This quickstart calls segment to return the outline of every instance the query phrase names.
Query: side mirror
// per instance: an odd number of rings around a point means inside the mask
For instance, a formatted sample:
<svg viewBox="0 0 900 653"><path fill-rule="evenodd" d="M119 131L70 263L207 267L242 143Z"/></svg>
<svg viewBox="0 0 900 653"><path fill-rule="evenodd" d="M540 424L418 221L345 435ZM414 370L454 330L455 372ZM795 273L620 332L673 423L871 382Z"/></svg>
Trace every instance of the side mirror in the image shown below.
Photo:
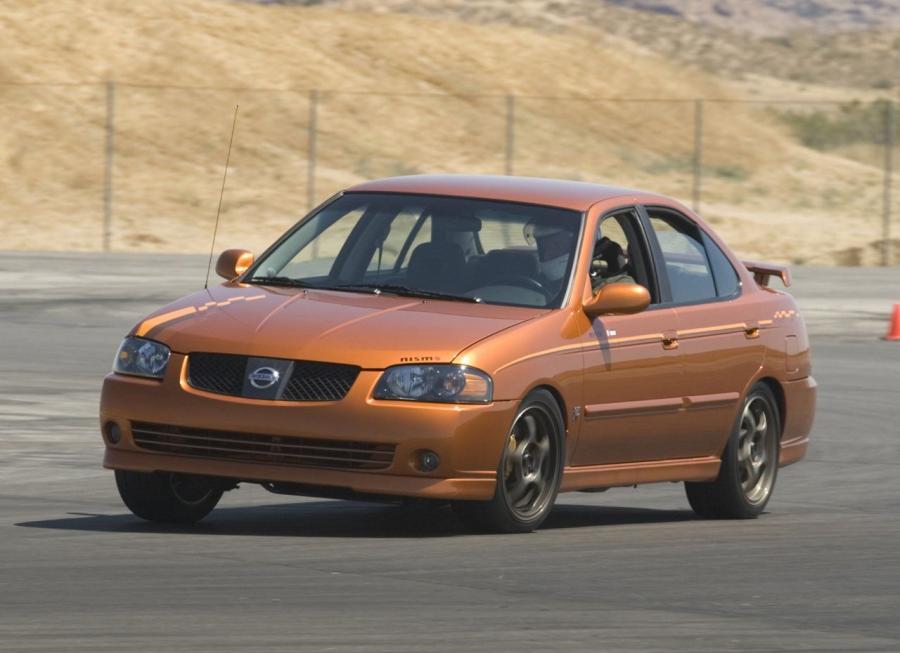
<svg viewBox="0 0 900 653"><path fill-rule="evenodd" d="M625 314L633 314L645 310L650 304L650 295L647 289L637 284L631 283L612 283L602 287L592 298L583 305L584 312L592 319L602 315Z"/></svg>
<svg viewBox="0 0 900 653"><path fill-rule="evenodd" d="M254 256L251 252L241 249L230 249L222 252L217 260L216 267L216 273L227 280L231 280L244 273L252 264L254 260Z"/></svg>

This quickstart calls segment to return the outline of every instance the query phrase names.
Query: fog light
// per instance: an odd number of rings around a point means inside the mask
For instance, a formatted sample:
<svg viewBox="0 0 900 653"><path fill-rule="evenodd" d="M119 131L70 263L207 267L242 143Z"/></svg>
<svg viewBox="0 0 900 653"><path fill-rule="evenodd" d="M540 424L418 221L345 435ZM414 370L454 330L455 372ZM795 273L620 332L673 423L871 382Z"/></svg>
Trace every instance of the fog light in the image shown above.
<svg viewBox="0 0 900 653"><path fill-rule="evenodd" d="M122 435L121 429L117 423L113 422L107 422L104 426L103 432L107 440L110 444L117 444L121 441Z"/></svg>
<svg viewBox="0 0 900 653"><path fill-rule="evenodd" d="M425 450L419 453L418 462L419 469L424 472L432 472L439 466L440 460L438 454L432 451Z"/></svg>

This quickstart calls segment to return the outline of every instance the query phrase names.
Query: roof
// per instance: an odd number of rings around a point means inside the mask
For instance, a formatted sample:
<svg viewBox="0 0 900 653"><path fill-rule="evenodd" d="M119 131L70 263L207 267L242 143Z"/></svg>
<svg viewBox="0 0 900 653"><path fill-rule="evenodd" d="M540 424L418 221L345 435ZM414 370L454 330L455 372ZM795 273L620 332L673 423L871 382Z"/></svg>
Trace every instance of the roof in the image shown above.
<svg viewBox="0 0 900 653"><path fill-rule="evenodd" d="M467 197L511 201L559 207L582 211L586 210L595 203L617 197L649 198L658 196L642 191L598 184L554 179L508 176L476 175L415 175L417 176L394 177L365 182L349 188L346 192L392 192Z"/></svg>

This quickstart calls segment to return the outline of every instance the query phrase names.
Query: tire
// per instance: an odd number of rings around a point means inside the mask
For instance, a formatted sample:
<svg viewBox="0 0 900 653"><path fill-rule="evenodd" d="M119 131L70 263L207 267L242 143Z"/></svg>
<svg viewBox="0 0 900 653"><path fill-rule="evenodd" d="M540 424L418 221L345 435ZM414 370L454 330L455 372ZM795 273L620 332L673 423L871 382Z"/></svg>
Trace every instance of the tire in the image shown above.
<svg viewBox="0 0 900 653"><path fill-rule="evenodd" d="M478 530L490 532L517 533L531 532L542 524L552 510L560 485L564 461L564 422L559 406L551 393L545 390L536 390L529 394L521 404L508 434L497 470L497 482L494 497L488 501L459 501L452 504L455 512L465 524Z"/></svg>
<svg viewBox="0 0 900 653"><path fill-rule="evenodd" d="M688 500L695 513L703 518L724 519L752 519L762 513L771 497L777 475L780 445L781 423L777 402L771 390L765 384L759 383L754 386L745 398L723 455L718 476L713 482L686 482L685 487Z"/></svg>
<svg viewBox="0 0 900 653"><path fill-rule="evenodd" d="M116 470L115 477L120 497L129 510L137 516L149 521L164 523L191 524L200 521L214 509L223 494L223 487L213 479L195 475L171 473L145 473L121 470Z"/></svg>

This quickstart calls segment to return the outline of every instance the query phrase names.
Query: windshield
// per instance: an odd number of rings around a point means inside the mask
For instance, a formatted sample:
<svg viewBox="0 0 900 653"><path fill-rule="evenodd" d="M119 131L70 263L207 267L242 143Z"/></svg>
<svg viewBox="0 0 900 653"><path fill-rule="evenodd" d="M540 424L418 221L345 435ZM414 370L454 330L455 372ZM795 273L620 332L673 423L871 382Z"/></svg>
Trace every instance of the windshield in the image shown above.
<svg viewBox="0 0 900 653"><path fill-rule="evenodd" d="M254 266L246 283L293 285L360 292L382 292L465 301L558 309L566 293L581 223L581 214L575 211L486 200L378 193L347 193L302 222Z"/></svg>

